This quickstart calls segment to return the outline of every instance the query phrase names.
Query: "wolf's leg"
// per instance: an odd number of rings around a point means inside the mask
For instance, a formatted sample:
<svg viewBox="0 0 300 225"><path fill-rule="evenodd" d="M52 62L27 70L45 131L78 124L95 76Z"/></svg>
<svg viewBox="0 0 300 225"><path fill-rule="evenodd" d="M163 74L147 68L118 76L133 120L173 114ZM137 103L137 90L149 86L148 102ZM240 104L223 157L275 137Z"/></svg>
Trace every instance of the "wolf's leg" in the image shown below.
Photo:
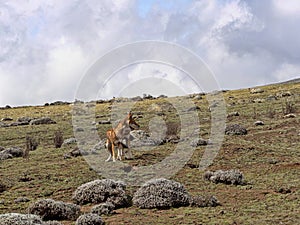
<svg viewBox="0 0 300 225"><path fill-rule="evenodd" d="M111 161L112 157L112 146L110 142L108 141L110 140L107 140L105 145L109 153L109 157L107 158L106 162Z"/></svg>

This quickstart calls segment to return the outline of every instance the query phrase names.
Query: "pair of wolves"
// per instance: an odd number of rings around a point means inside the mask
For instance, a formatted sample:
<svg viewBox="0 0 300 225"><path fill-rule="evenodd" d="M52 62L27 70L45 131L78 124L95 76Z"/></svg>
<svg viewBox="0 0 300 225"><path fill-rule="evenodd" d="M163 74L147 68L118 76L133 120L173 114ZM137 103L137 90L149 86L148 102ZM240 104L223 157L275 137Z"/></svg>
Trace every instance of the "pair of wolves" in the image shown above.
<svg viewBox="0 0 300 225"><path fill-rule="evenodd" d="M113 129L108 130L106 133L107 139L106 143L106 147L110 154L110 155L106 161L111 161L112 159L115 163L116 159L115 148L116 146L118 150L117 159L122 160L122 159L124 152L124 148L128 148L128 158L132 160L132 154L129 146L130 142L130 131L132 130L139 129L140 126L136 123L135 119L136 119L130 111L127 116ZM124 143L125 140L125 145Z"/></svg>

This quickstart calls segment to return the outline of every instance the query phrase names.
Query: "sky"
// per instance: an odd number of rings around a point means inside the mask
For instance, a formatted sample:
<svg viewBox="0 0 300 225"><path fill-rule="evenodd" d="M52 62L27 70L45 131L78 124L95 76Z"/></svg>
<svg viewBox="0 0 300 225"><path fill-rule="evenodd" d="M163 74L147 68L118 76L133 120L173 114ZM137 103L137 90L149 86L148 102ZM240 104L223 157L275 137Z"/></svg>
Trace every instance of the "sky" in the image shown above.
<svg viewBox="0 0 300 225"><path fill-rule="evenodd" d="M43 1L35 0L20 1L16 0L0 0L0 106L36 105L58 100L73 101L82 80L91 66L104 55L119 46L146 40L163 41L184 47L199 57L211 71L220 89L236 89L278 82L300 77L300 69L300 2L296 0L174 0L68 0L64 1L48 0ZM201 88L194 84L189 75L167 64L145 62L125 67L114 73L104 86L99 87L98 97L105 99L114 96L151 94L180 95L188 93L201 92ZM95 78L95 82L101 80L101 73ZM115 61L123 60L116 56Z"/></svg>

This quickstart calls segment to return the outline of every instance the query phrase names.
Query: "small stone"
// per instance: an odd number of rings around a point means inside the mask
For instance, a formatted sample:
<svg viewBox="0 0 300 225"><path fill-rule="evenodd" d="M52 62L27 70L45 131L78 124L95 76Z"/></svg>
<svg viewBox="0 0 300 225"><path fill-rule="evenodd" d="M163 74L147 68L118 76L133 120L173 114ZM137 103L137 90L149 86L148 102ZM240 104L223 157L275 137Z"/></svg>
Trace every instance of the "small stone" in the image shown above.
<svg viewBox="0 0 300 225"><path fill-rule="evenodd" d="M12 121L14 119L7 117L3 118L2 117L1 121Z"/></svg>
<svg viewBox="0 0 300 225"><path fill-rule="evenodd" d="M20 197L14 200L15 204L16 203L28 202L31 200L29 198L25 197Z"/></svg>
<svg viewBox="0 0 300 225"><path fill-rule="evenodd" d="M198 139L193 140L190 145L194 147L203 146L208 144L209 143L205 140L200 138L196 138Z"/></svg>
<svg viewBox="0 0 300 225"><path fill-rule="evenodd" d="M41 117L43 118L34 119L30 121L30 125L34 125L49 124L55 124L57 123L50 118L48 117Z"/></svg>
<svg viewBox="0 0 300 225"><path fill-rule="evenodd" d="M255 99L254 98L253 103L262 103L266 101L263 99Z"/></svg>
<svg viewBox="0 0 300 225"><path fill-rule="evenodd" d="M289 114L288 114L282 117L285 118L295 118L297 116L295 114L291 113Z"/></svg>
<svg viewBox="0 0 300 225"><path fill-rule="evenodd" d="M239 113L239 112L232 112L228 114L227 117L232 117L241 115Z"/></svg>
<svg viewBox="0 0 300 225"><path fill-rule="evenodd" d="M254 122L254 125L257 126L263 126L264 124L264 122L262 121L258 121Z"/></svg>
<svg viewBox="0 0 300 225"><path fill-rule="evenodd" d="M250 93L253 94L263 93L265 91L260 88L254 88L250 90Z"/></svg>
<svg viewBox="0 0 300 225"><path fill-rule="evenodd" d="M109 120L103 120L98 122L100 123L98 124L103 124L101 125L106 124L111 124L111 121Z"/></svg>

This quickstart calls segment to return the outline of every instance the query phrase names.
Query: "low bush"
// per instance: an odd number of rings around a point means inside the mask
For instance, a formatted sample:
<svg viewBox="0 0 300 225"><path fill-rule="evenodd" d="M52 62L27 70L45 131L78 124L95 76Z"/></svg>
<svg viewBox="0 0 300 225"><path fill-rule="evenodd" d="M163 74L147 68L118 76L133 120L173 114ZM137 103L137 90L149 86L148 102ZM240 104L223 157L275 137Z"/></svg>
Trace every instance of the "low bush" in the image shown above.
<svg viewBox="0 0 300 225"><path fill-rule="evenodd" d="M147 182L134 194L133 200L133 204L141 208L165 208L185 206L189 205L190 196L186 190L183 185L177 182L169 180L162 178L158 179L154 179Z"/></svg>

